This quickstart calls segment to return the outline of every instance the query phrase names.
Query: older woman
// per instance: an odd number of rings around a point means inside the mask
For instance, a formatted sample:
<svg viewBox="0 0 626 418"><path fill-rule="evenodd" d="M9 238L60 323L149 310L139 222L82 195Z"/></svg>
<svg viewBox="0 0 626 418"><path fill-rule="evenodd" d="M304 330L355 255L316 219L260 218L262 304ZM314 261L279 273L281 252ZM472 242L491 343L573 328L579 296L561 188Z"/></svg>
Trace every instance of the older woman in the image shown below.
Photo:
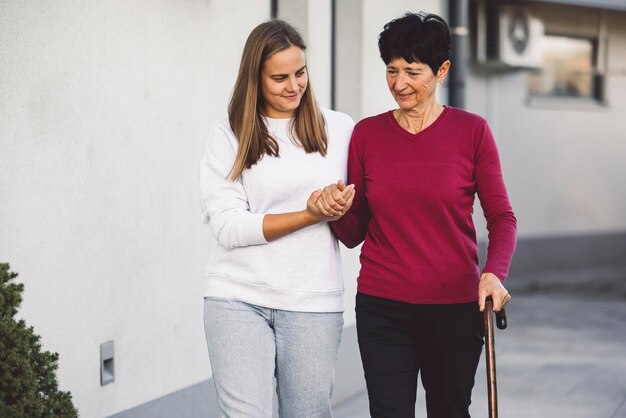
<svg viewBox="0 0 626 418"><path fill-rule="evenodd" d="M379 49L386 68L388 87L399 108L363 120L355 126L349 150L348 179L355 186L356 196L348 214L330 225L337 237L351 248L363 242L356 308L358 337L369 397L371 417L414 417L418 372L425 388L428 417L467 417L476 370L482 349L484 333L481 314L487 296L493 296L495 310L499 311L511 298L502 283L507 275L516 242L516 222L503 181L497 148L487 122L479 116L437 103L436 86L444 81L450 68L450 31L445 21L436 15L408 14L388 23L379 37ZM472 214L476 194L480 200L486 218L489 235L488 255L483 271L479 271L478 252ZM325 187L317 203L321 211L330 214L340 211L344 200L340 194L344 184Z"/></svg>

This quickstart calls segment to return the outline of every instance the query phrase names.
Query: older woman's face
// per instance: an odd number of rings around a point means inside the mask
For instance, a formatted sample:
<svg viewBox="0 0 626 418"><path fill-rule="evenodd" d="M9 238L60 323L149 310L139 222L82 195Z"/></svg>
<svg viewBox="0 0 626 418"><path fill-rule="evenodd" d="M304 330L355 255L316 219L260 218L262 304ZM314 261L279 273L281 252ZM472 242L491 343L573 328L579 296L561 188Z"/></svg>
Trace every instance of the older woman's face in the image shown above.
<svg viewBox="0 0 626 418"><path fill-rule="evenodd" d="M389 62L387 66L386 76L389 89L396 102L402 110L410 110L435 100L435 93L438 82L443 79L436 76L428 65L420 62L414 62L410 63L402 58L396 58Z"/></svg>

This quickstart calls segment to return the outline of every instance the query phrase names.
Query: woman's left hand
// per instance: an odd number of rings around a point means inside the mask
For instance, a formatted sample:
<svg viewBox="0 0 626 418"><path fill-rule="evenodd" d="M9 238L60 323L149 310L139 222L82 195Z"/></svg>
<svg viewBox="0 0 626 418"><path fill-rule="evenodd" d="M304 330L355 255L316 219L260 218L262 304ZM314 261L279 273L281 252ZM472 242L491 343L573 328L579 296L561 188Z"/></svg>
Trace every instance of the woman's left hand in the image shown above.
<svg viewBox="0 0 626 418"><path fill-rule="evenodd" d="M313 217L317 219L317 222L324 221L332 221L337 220L343 216L348 211L352 204L355 195L354 186L350 186L343 189L345 190L339 192L342 200L342 204L338 210L330 209L332 210L326 210L320 201L324 190L315 190L310 196L307 201L307 205L306 212Z"/></svg>
<svg viewBox="0 0 626 418"><path fill-rule="evenodd" d="M316 202L317 209L326 216L338 219L346 213L351 206L355 195L354 185L345 186L345 185L341 179L335 184L331 184L325 187L322 191Z"/></svg>
<svg viewBox="0 0 626 418"><path fill-rule="evenodd" d="M510 294L502 284L498 277L491 273L482 273L479 285L478 292L480 312L484 311L485 307L485 301L488 296L491 296L493 300L493 310L498 313L511 299Z"/></svg>

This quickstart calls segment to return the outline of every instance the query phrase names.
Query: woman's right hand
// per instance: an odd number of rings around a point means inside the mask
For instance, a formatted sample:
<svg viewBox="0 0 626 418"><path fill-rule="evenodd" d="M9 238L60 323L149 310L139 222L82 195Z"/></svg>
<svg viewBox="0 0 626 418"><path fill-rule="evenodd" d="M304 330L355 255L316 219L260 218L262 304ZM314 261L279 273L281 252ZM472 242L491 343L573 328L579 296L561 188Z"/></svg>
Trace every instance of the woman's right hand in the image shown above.
<svg viewBox="0 0 626 418"><path fill-rule="evenodd" d="M307 212L314 216L324 218L321 220L328 221L337 220L347 212L351 206L355 195L354 185L345 186L340 179L337 184L332 184L326 187L322 190L317 190L313 192L307 201Z"/></svg>

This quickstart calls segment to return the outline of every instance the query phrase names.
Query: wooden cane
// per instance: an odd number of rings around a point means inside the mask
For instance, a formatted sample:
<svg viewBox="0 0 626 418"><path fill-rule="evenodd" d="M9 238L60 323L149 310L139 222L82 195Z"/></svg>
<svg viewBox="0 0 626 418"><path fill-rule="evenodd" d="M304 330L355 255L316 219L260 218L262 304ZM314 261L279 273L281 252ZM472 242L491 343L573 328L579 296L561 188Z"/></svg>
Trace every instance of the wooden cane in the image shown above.
<svg viewBox="0 0 626 418"><path fill-rule="evenodd" d="M487 373L488 395L488 400L489 418L497 418L498 414L497 399L496 369L495 352L494 332L493 321L493 301L490 295L486 299L484 314L484 322L486 346L486 365ZM496 321L499 329L503 329L507 327L506 314L503 308L496 315Z"/></svg>

